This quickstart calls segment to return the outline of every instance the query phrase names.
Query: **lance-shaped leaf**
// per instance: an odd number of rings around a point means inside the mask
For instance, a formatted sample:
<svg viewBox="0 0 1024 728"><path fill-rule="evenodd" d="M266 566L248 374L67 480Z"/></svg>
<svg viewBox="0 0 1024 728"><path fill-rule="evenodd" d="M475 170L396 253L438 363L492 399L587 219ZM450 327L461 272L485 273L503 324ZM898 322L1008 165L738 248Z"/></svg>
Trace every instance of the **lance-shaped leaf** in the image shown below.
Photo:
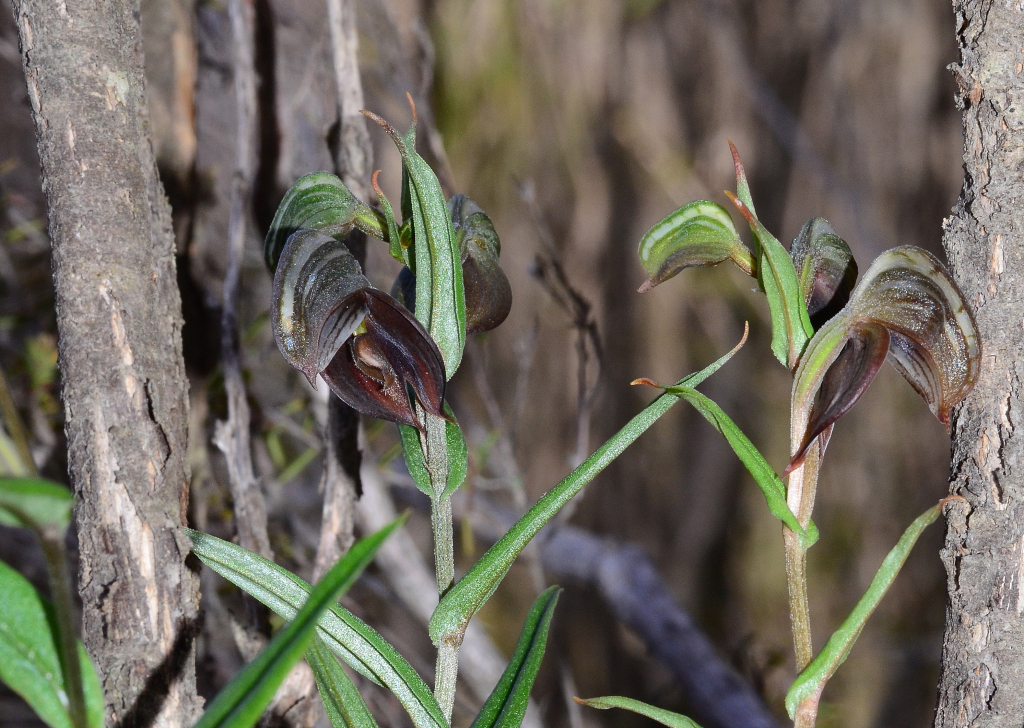
<svg viewBox="0 0 1024 728"><path fill-rule="evenodd" d="M541 497L469 571L445 593L431 617L428 629L434 645L446 638L463 633L469 621L495 591L519 554L548 521L588 483L677 402L680 397L665 392L645 408L563 480ZM675 386L694 387L720 368L736 353L746 340L746 331L744 337L735 348L705 368L682 379Z"/></svg>
<svg viewBox="0 0 1024 728"><path fill-rule="evenodd" d="M790 254L799 279L804 299L812 324L816 330L845 306L856 282L858 271L856 263L848 245L824 218L816 217L807 221L791 245Z"/></svg>
<svg viewBox="0 0 1024 728"><path fill-rule="evenodd" d="M782 245L760 222L755 213L744 169L736 147L729 141L737 177L737 195L725 192L751 227L755 244L754 258L758 281L767 298L772 324L772 349L779 361L790 368L795 368L813 330L803 298L797 274L789 254Z"/></svg>
<svg viewBox="0 0 1024 728"><path fill-rule="evenodd" d="M754 445L731 419L715 402L691 387L683 386L662 387L644 378L632 383L657 386L666 392L680 397L689 403L725 438L764 494L770 512L797 534L806 549L818 540L818 530L813 522L809 522L807 528L803 528L787 504L785 485Z"/></svg>
<svg viewBox="0 0 1024 728"><path fill-rule="evenodd" d="M685 268L696 266L713 266L730 259L748 275L754 275L755 266L753 256L741 240L727 211L717 203L706 201L695 201L675 211L656 224L644 234L639 245L639 255L641 263L649 277L639 288L639 292L645 292L676 275Z"/></svg>
<svg viewBox="0 0 1024 728"><path fill-rule="evenodd" d="M293 665L298 661L314 639L320 617L351 585L370 562L379 547L391 532L406 519L401 518L374 534L359 540L324 576L310 593L309 597L292 619L249 664L224 687L207 707L195 728L248 728L255 725Z"/></svg>
<svg viewBox="0 0 1024 728"><path fill-rule="evenodd" d="M500 679L473 722L470 728L520 728L525 715L531 691L543 658L550 625L561 589L556 586L552 586L539 595L528 614L519 638L509 662Z"/></svg>
<svg viewBox="0 0 1024 728"><path fill-rule="evenodd" d="M377 724L357 688L322 640L317 635L307 651L305 656L313 672L324 707L333 728L377 728Z"/></svg>
<svg viewBox="0 0 1024 728"><path fill-rule="evenodd" d="M624 709L647 717L670 728L700 728L700 726L685 716L632 699L618 696L608 696L588 699L573 698L579 703L594 708L604 710L614 708Z"/></svg>
<svg viewBox="0 0 1024 728"><path fill-rule="evenodd" d="M69 489L54 482L38 478L24 477L26 478L0 478L0 524L35 529L48 526L55 526L62 532L66 529L70 521L74 499Z"/></svg>
<svg viewBox="0 0 1024 728"><path fill-rule="evenodd" d="M351 667L368 679L389 689L408 712L415 728L447 728L448 724L440 708L423 680L400 654L371 627L341 606L333 605L319 619L317 634L328 647ZM209 535L185 529L193 544L193 552L209 567L286 620L292 620L309 597L311 588L305 581L281 567L241 547ZM374 536L385 534L399 523L395 522Z"/></svg>
<svg viewBox="0 0 1024 728"><path fill-rule="evenodd" d="M407 389L411 389L426 411L443 417L442 405L445 387L444 366L435 343L416 318L387 294L372 288L346 246L322 232L302 230L292 236L282 251L274 279L271 326L279 348L288 362L301 371L315 388L319 373L340 399L364 414L419 427ZM365 332L356 333L361 324Z"/></svg>
<svg viewBox="0 0 1024 728"><path fill-rule="evenodd" d="M416 275L416 315L436 342L444 360L447 379L451 378L461 361L466 335L465 293L459 254L452 223L440 184L430 167L414 150L416 120L415 109L410 95L409 100L413 110L413 127L404 139L390 124L377 115L364 111L365 115L383 128L395 143L403 159L403 211L407 205L413 221L413 242L412 267Z"/></svg>
<svg viewBox="0 0 1024 728"><path fill-rule="evenodd" d="M299 230L316 230L342 241L354 228L382 240L388 240L386 221L383 216L356 198L337 176L321 172L307 175L299 179L288 191L278 207L264 242L265 261L270 271L274 271L288 239Z"/></svg>
<svg viewBox="0 0 1024 728"><path fill-rule="evenodd" d="M478 205L463 194L457 194L447 202L460 255L465 292L466 322L467 334L482 333L495 328L504 321L511 309L512 295L510 284L498 262L500 254L500 242L491 220Z"/></svg>
<svg viewBox="0 0 1024 728"><path fill-rule="evenodd" d="M829 639L822 650L797 678L788 691L786 697L786 707L791 718L795 717L799 704L809 698L818 699L827 682L845 660L868 620L892 584L923 531L937 519L945 502L950 499L945 499L918 517L906 530L895 547L886 556L868 588L848 617Z"/></svg>
<svg viewBox="0 0 1024 728"><path fill-rule="evenodd" d="M45 723L53 728L74 728L68 709L67 689L58 649L58 638L53 627L56 620L52 607L21 574L0 560L0 677L0 681L22 697ZM100 728L103 724L103 693L94 667L80 641L76 640L86 709L86 722L90 728Z"/></svg>
<svg viewBox="0 0 1024 728"><path fill-rule="evenodd" d="M846 307L813 336L798 368L792 389L791 438L796 445L787 473L801 463L811 443L855 404L879 370L885 355L925 400L934 415L948 427L950 410L965 398L977 379L980 363L980 349L975 324L965 301L943 265L933 255L911 245L889 250L877 258L855 289Z"/></svg>

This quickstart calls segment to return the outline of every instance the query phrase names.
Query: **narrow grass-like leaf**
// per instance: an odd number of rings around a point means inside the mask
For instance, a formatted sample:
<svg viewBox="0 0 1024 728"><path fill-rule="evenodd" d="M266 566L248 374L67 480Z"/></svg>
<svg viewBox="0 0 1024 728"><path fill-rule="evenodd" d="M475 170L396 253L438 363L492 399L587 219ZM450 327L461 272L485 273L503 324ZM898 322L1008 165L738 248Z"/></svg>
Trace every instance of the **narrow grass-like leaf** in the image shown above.
<svg viewBox="0 0 1024 728"><path fill-rule="evenodd" d="M377 724L358 690L330 650L319 637L315 637L312 643L306 652L306 658L314 674L319 692L327 714L333 728L377 728Z"/></svg>
<svg viewBox="0 0 1024 728"><path fill-rule="evenodd" d="M448 723L427 685L402 656L371 627L341 606L333 605L321 616L317 634L330 649L355 670L372 681L389 689L408 712L416 728L447 728ZM193 552L212 569L285 619L292 619L309 596L310 587L304 580L272 562L229 542L194 531L186 531L193 542Z"/></svg>
<svg viewBox="0 0 1024 728"><path fill-rule="evenodd" d="M845 660L867 621L893 582L925 528L937 520L946 499L919 516L906 530L897 544L885 558L867 590L840 628L833 633L822 650L797 678L788 691L786 697L786 709L793 719L799 706L806 699L819 697L827 682Z"/></svg>
<svg viewBox="0 0 1024 728"><path fill-rule="evenodd" d="M690 719L682 715L663 709L658 708L634 699L616 696L603 697L587 699L574 698L578 703L594 708L604 710L614 708L624 709L652 719L670 728L700 728L700 726Z"/></svg>
<svg viewBox="0 0 1024 728"><path fill-rule="evenodd" d="M443 597L432 615L429 625L429 634L435 645L448 636L461 634L472 617L495 591L515 560L529 542L561 508L679 400L676 395L664 393L645 408L563 480L539 499L531 509L521 517ZM674 386L694 386L718 369L733 356L746 339L746 329L743 340L731 351L704 369L682 379Z"/></svg>
<svg viewBox="0 0 1024 728"><path fill-rule="evenodd" d="M330 173L318 172L301 177L287 192L279 205L265 239L264 248L265 263L272 273L276 268L278 259L289 237L300 229L317 230L341 241L355 228L382 240L388 240L387 225L382 215L357 199L338 177Z"/></svg>
<svg viewBox="0 0 1024 728"><path fill-rule="evenodd" d="M805 548L811 547L818 537L817 527L811 521L805 531L786 503L786 486L754 445L724 411L713 401L701 393L689 387L672 387L665 390L684 399L692 405L719 433L723 435L762 491L766 499L770 512L798 534Z"/></svg>
<svg viewBox="0 0 1024 728"><path fill-rule="evenodd" d="M413 268L417 280L415 313L437 343L445 362L447 377L451 378L461 361L466 338L465 294L460 255L446 201L439 182L430 167L416 152L414 147L416 118L413 104L413 127L404 139L391 125L377 115L364 111L365 115L383 128L393 140L402 157L409 205L413 224Z"/></svg>
<svg viewBox="0 0 1024 728"><path fill-rule="evenodd" d="M459 488L465 480L468 467L468 448L463 434L449 406L445 402L445 412L451 419L446 422L446 445L448 461L448 475L446 487L439 500L447 498ZM437 496L433 492L429 473L426 466L418 429L405 425L399 425L403 453L407 468L417 488L433 499Z"/></svg>
<svg viewBox="0 0 1024 728"><path fill-rule="evenodd" d="M795 367L806 343L813 334L813 330L803 297L799 279L789 254L781 244L757 219L744 168L735 145L730 140L729 145L733 158L737 181L737 194L725 192L747 221L754 236L755 248L756 275L768 301L772 324L772 349L779 361L791 369Z"/></svg>
<svg viewBox="0 0 1024 728"><path fill-rule="evenodd" d="M502 676L473 722L470 728L519 728L524 718L531 690L543 658L550 624L561 589L556 586L552 586L539 595L529 612L509 663Z"/></svg>
<svg viewBox="0 0 1024 728"><path fill-rule="evenodd" d="M378 201L383 212L386 228L386 240L389 244L389 251L392 257L404 265L411 268L414 266L408 248L402 245L399 229L390 203L378 185L377 180L380 170L376 170L372 178L372 185L378 197Z"/></svg>
<svg viewBox="0 0 1024 728"><path fill-rule="evenodd" d="M33 528L51 526L56 526L62 531L66 529L70 521L74 499L70 490L64 486L44 479L28 477L21 478L0 478L0 524L9 526Z"/></svg>
<svg viewBox="0 0 1024 728"><path fill-rule="evenodd" d="M314 638L318 621L327 608L341 596L370 562L379 547L391 532L406 519L402 518L374 534L358 541L323 577L295 616L248 665L225 686L207 708L195 728L251 728L261 716L290 670L301 657Z"/></svg>
<svg viewBox="0 0 1024 728"><path fill-rule="evenodd" d="M56 620L52 607L22 575L4 563L0 562L0 665L0 680L24 699L42 720L53 728L72 728L67 696L57 645ZM83 646L79 641L78 650L86 709L86 719L90 728L102 728L104 719L104 700L98 676Z"/></svg>

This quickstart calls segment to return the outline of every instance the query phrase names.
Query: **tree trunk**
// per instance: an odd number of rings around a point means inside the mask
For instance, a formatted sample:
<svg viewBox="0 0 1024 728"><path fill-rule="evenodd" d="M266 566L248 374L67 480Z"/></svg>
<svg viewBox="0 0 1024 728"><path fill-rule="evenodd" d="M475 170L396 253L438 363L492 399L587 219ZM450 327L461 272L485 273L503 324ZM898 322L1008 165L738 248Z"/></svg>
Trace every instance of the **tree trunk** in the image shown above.
<svg viewBox="0 0 1024 728"><path fill-rule="evenodd" d="M945 228L944 244L955 277L974 310L982 342L982 367L978 383L954 420L951 490L967 499L969 505L950 506L944 560L948 576L949 601L936 727L972 726L1024 726L1024 471L1024 438L1016 427L1024 412L1024 98L1024 4L1020 0L958 0L954 3L962 62L954 70L960 87L958 97L964 115L966 178L961 198Z"/></svg>
<svg viewBox="0 0 1024 728"><path fill-rule="evenodd" d="M201 707L195 692L194 637L197 625L197 581L183 563L190 546L182 531L189 479L186 451L188 401L181 347L181 310L175 275L170 215L156 171L146 110L138 5L126 0L23 0L15 5L29 94L33 109L51 237L70 478L75 491L81 555L80 588L83 604L83 638L103 680L109 726L189 726Z"/></svg>

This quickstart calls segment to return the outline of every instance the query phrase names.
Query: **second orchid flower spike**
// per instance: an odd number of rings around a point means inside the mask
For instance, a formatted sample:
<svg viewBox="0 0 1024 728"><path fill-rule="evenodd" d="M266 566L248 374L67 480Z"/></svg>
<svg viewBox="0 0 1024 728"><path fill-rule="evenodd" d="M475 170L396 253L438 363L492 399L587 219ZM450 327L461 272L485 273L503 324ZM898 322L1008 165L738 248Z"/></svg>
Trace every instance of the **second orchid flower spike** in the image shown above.
<svg viewBox="0 0 1024 728"><path fill-rule="evenodd" d="M275 339L286 360L305 375L314 387L320 374L339 398L363 414L418 427L422 424L416 414L409 392L427 412L444 418L445 366L435 343L419 321L389 295L371 287L346 245L319 231L301 230L290 236L281 251L274 278L271 324Z"/></svg>
<svg viewBox="0 0 1024 728"><path fill-rule="evenodd" d="M793 388L791 422L794 449L787 473L800 464L812 442L855 405L887 357L925 401L934 415L948 427L951 409L964 399L978 378L981 352L975 323L964 299L942 263L921 248L906 246L889 250L877 258L853 292L847 305L817 332L808 345L797 370Z"/></svg>

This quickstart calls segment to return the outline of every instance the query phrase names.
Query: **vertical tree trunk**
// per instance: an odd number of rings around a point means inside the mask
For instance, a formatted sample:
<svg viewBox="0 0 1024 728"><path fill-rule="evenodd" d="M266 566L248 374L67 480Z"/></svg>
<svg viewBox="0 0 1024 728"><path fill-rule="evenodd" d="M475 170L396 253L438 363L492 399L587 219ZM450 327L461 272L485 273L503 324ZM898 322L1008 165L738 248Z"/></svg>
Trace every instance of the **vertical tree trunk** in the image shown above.
<svg viewBox="0 0 1024 728"><path fill-rule="evenodd" d="M15 4L28 90L34 113L52 246L70 477L75 490L81 555L80 589L84 607L83 639L103 678L108 726L190 726L200 709L195 687L193 639L197 621L197 581L183 563L190 546L182 531L189 478L186 451L188 400L180 337L180 301L176 285L170 216L156 172L146 110L138 5L128 0L23 0Z"/></svg>
<svg viewBox="0 0 1024 728"><path fill-rule="evenodd" d="M1017 428L1024 413L1024 129L1024 4L1019 0L956 0L957 29L963 62L954 70L959 82L959 101L964 112L966 179L961 199L946 226L944 243L953 272L975 312L982 342L983 360L979 382L954 420L951 490L965 497L969 505L950 507L944 560L948 575L949 602L936 727L985 726L1024 726L1024 470L1024 438Z"/></svg>

